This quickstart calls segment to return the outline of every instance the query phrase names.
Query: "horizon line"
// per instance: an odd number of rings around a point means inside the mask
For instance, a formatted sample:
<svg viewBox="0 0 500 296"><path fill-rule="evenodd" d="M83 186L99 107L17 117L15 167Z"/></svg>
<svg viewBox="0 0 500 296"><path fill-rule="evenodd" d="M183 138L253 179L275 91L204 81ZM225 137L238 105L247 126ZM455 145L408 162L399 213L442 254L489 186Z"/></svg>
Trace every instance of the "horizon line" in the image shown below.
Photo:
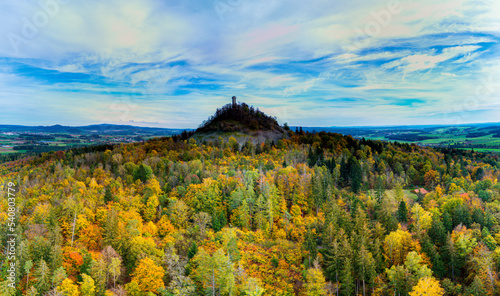
<svg viewBox="0 0 500 296"><path fill-rule="evenodd" d="M448 127L457 126L455 127L474 125L500 125L500 122L469 122L471 123L447 124L426 124L414 125L408 124L404 125L362 125L328 126L311 126L293 125L289 125L290 128L333 128L382 128L421 127ZM112 126L124 126L128 127L149 128L159 129L182 130L195 130L199 127L194 128L182 127L166 127L144 126L129 124L98 123L94 124L80 125L64 125L59 123L51 125L33 125L11 124L6 124L0 123L0 127L5 126L28 127L53 127L58 126L62 127L77 128L95 126L103 126L107 125ZM281 125L282 127L286 122Z"/></svg>

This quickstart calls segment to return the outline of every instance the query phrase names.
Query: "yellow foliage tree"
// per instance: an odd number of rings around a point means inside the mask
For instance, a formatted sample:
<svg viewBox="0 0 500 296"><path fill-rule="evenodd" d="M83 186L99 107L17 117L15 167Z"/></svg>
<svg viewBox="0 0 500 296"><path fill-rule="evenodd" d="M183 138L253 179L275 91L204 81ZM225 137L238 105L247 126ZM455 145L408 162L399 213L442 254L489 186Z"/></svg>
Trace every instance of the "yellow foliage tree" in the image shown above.
<svg viewBox="0 0 500 296"><path fill-rule="evenodd" d="M408 231L404 231L401 229L392 232L386 236L384 243L384 255L389 262L390 266L395 265L399 265L403 263L407 255L411 250L413 246L413 243L411 235Z"/></svg>
<svg viewBox="0 0 500 296"><path fill-rule="evenodd" d="M101 244L102 238L101 229L98 225L90 224L89 226L85 228L80 231L78 241L82 243L87 249L91 250L96 251L101 249Z"/></svg>
<svg viewBox="0 0 500 296"><path fill-rule="evenodd" d="M63 294L65 296L78 296L80 295L78 287L71 279L67 278L57 287L57 290Z"/></svg>
<svg viewBox="0 0 500 296"><path fill-rule="evenodd" d="M175 230L175 228L169 220L167 215L163 215L157 224L158 230L158 234L163 237L167 235L172 234Z"/></svg>
<svg viewBox="0 0 500 296"><path fill-rule="evenodd" d="M155 193L148 198L146 206L144 208L144 217L145 221L150 221L154 219L156 217L157 209L159 205L159 200L157 195Z"/></svg>
<svg viewBox="0 0 500 296"><path fill-rule="evenodd" d="M309 296L322 296L326 295L325 284L325 279L321 269L317 268L310 268L307 273L306 280L306 295Z"/></svg>
<svg viewBox="0 0 500 296"><path fill-rule="evenodd" d="M227 256L222 249L218 249L211 256L204 248L200 248L193 260L193 266L195 266L193 273L193 277L206 291L210 291L215 294L216 290L219 295L234 295L235 287L234 267L228 254Z"/></svg>
<svg viewBox="0 0 500 296"><path fill-rule="evenodd" d="M81 282L79 282L82 296L94 296L96 291L95 284L94 280L90 276L86 274L82 274L82 277L83 281Z"/></svg>
<svg viewBox="0 0 500 296"><path fill-rule="evenodd" d="M143 227L143 233L147 236L156 236L158 232L158 227L151 221L150 221L145 225Z"/></svg>
<svg viewBox="0 0 500 296"><path fill-rule="evenodd" d="M133 274L132 281L137 283L142 292L156 292L160 288L165 288L163 278L165 274L163 267L157 265L152 259L148 258L143 258L139 263Z"/></svg>
<svg viewBox="0 0 500 296"><path fill-rule="evenodd" d="M432 223L432 217L431 213L425 210L418 203L414 203L416 204L412 207L412 219L416 228L417 234L420 235L421 231L429 229Z"/></svg>
<svg viewBox="0 0 500 296"><path fill-rule="evenodd" d="M432 277L424 277L426 278L421 278L418 282L413 288L413 290L408 294L411 296L440 296L444 295L444 290L440 285L438 281Z"/></svg>
<svg viewBox="0 0 500 296"><path fill-rule="evenodd" d="M433 187L439 180L439 174L437 171L433 170L430 170L424 174L424 180L427 186L429 187Z"/></svg>

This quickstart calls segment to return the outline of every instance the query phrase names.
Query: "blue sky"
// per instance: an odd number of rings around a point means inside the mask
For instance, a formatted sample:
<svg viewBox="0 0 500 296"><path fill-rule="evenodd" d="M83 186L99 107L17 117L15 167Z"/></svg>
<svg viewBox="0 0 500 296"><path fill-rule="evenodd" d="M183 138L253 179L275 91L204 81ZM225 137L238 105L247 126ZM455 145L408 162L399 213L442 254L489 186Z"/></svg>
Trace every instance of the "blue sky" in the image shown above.
<svg viewBox="0 0 500 296"><path fill-rule="evenodd" d="M179 128L194 128L234 96L291 125L312 126L402 125L423 124L454 124L500 121L500 1L430 0L354 0L350 1L300 0L199 0L194 1L126 0L81 1L73 0L25 1L3 1L0 5L0 124L47 125L79 125L107 123Z"/></svg>

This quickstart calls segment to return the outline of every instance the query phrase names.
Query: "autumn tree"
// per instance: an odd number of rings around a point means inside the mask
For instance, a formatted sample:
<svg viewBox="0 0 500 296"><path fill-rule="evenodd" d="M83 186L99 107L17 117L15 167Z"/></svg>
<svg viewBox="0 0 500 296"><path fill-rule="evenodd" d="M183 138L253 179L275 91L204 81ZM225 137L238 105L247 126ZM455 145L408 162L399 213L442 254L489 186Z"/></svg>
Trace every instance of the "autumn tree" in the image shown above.
<svg viewBox="0 0 500 296"><path fill-rule="evenodd" d="M61 283L57 288L57 290L63 294L65 296L79 296L80 294L80 292L77 285L75 284L74 283L72 279L66 278Z"/></svg>
<svg viewBox="0 0 500 296"><path fill-rule="evenodd" d="M415 245L413 241L410 233L401 229L397 229L399 230L394 231L387 235L384 241L384 255L391 267L393 265L398 265L403 263L406 256Z"/></svg>
<svg viewBox="0 0 500 296"><path fill-rule="evenodd" d="M166 271L168 279L168 291L174 295L178 295L187 296L194 295L196 287L194 283L191 278L185 275L185 269L188 261L180 257L182 256L177 255L173 249L170 248L166 250L165 255L164 261L166 266Z"/></svg>
<svg viewBox="0 0 500 296"><path fill-rule="evenodd" d="M471 276L475 276L481 282L484 289L488 295L497 295L499 288L499 278L496 266L495 256L485 245L480 245L473 250L473 256L470 261L471 267Z"/></svg>
<svg viewBox="0 0 500 296"><path fill-rule="evenodd" d="M444 290L440 285L438 281L432 277L425 277L420 279L409 294L411 296L440 296L444 295Z"/></svg>
<svg viewBox="0 0 500 296"><path fill-rule="evenodd" d="M116 287L116 279L120 276L121 272L121 265L122 261L121 259L117 257L113 257L107 268L107 270L111 276L111 277L113 281L113 287Z"/></svg>
<svg viewBox="0 0 500 296"><path fill-rule="evenodd" d="M144 292L157 292L159 288L164 288L163 278L165 274L163 267L159 266L150 258L147 257L141 260L140 260L136 268L132 274L132 282L136 282L140 290Z"/></svg>
<svg viewBox="0 0 500 296"><path fill-rule="evenodd" d="M426 172L424 176L424 179L426 186L430 187L434 187L434 185L436 185L439 180L439 174L437 171L433 170L430 170Z"/></svg>
<svg viewBox="0 0 500 296"><path fill-rule="evenodd" d="M412 211L412 219L416 229L417 233L417 235L420 235L422 231L426 230L430 228L432 223L432 216L429 212L424 210L418 203L414 203L416 204L412 207L411 213Z"/></svg>
<svg viewBox="0 0 500 296"><path fill-rule="evenodd" d="M306 295L309 296L324 296L326 295L325 284L325 279L321 270L318 263L316 262L314 267L308 269L306 279Z"/></svg>
<svg viewBox="0 0 500 296"><path fill-rule="evenodd" d="M211 255L206 252L204 248L200 248L197 254L193 259L193 263L195 267L193 271L193 277L199 285L199 288L206 293L212 295L232 295L235 291L235 285L234 268L230 259L221 248Z"/></svg>
<svg viewBox="0 0 500 296"><path fill-rule="evenodd" d="M94 296L96 292L95 282L94 281L91 276L90 276L86 274L82 274L82 281L78 283L80 284L81 296Z"/></svg>
<svg viewBox="0 0 500 296"><path fill-rule="evenodd" d="M414 251L408 253L405 260L404 265L392 266L390 269L386 269L387 277L389 279L390 285L397 293L405 294L409 292L412 287L417 284L418 281L423 278L429 277L432 275L432 271L428 267L427 265L422 262L422 257Z"/></svg>

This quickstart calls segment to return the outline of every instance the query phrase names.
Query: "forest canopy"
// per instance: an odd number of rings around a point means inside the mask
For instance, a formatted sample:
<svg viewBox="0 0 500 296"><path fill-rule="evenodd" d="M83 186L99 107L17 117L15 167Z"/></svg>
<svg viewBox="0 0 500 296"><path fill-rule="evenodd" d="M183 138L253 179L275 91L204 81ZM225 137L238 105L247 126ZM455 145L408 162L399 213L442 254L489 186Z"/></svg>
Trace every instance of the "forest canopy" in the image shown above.
<svg viewBox="0 0 500 296"><path fill-rule="evenodd" d="M15 289L8 287L8 262L5 252L1 254L0 295L413 295L499 295L500 239L500 166L498 155L456 150L442 150L414 145L357 139L333 133L289 132L289 138L257 145L250 143L240 146L221 140L200 142L182 137L160 138L138 143L60 151L0 164L0 182L6 187L9 181L15 183L17 189L15 230L17 246ZM0 234L5 247L9 221L7 195L3 190L0 202ZM255 127L272 126L273 120L265 119ZM427 194L411 193L416 188L426 188ZM230 111L225 107L219 114Z"/></svg>

